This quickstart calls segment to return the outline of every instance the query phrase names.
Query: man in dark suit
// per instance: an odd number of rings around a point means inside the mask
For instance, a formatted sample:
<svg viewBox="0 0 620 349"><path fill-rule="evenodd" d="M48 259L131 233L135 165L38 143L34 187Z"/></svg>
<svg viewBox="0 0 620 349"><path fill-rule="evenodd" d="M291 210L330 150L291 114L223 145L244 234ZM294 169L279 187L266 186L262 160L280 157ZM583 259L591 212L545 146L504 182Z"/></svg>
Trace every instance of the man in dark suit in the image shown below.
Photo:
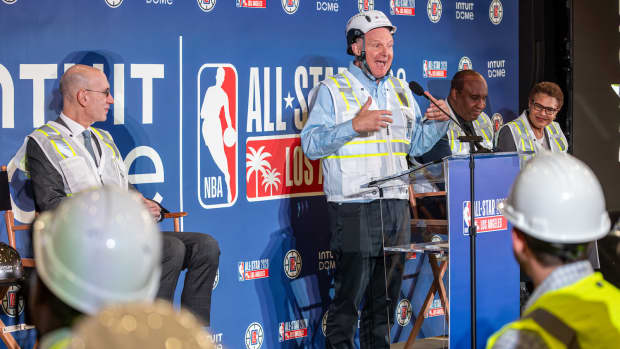
<svg viewBox="0 0 620 349"><path fill-rule="evenodd" d="M26 154L27 166L33 185L36 209L41 212L53 209L65 198L86 189L101 186L117 186L123 189L130 189L126 170L122 157L111 136L107 131L92 127L93 123L106 120L108 110L113 101L108 80L102 71L85 65L75 65L66 71L60 82L60 91L63 98L63 109L58 119L49 122L29 135L26 144ZM181 300L182 305L193 311L209 325L212 287L217 272L220 251L217 241L208 234L184 232L163 232L162 274L158 296L172 301L179 274L183 269L188 268ZM161 220L166 210L156 202L142 197L142 201L156 220Z"/></svg>

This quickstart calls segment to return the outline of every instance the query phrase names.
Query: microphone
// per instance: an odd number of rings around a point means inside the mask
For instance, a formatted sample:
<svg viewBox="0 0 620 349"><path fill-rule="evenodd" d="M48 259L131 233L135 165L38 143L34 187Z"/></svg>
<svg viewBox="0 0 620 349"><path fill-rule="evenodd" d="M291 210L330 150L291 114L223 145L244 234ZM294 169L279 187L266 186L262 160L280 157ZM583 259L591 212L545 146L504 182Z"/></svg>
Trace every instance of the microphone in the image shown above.
<svg viewBox="0 0 620 349"><path fill-rule="evenodd" d="M474 134L463 128L459 122L453 118L451 114L442 109L436 102L436 99L428 92L424 90L422 86L415 81L410 81L409 86L411 90L415 95L423 97L430 101L433 104L461 129L467 137L473 137L479 140L470 139L469 142L473 142L478 150L478 152L491 152L490 150L484 147L480 143L481 137Z"/></svg>
<svg viewBox="0 0 620 349"><path fill-rule="evenodd" d="M409 83L409 87L414 94L425 98L431 102L433 104L442 112L450 118L450 120L454 121L465 134L468 134L468 132L464 130L458 122L452 118L452 116L444 110L435 102L436 100L430 93L424 90L421 85L420 85L415 81L410 81Z"/></svg>

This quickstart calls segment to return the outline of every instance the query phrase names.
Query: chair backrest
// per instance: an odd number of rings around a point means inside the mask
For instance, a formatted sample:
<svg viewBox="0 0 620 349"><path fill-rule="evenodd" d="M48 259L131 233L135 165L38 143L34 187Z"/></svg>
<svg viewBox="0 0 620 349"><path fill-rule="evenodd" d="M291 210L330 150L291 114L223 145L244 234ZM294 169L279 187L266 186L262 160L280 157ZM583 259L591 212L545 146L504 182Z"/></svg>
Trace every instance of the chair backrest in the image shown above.
<svg viewBox="0 0 620 349"><path fill-rule="evenodd" d="M10 194L8 175L6 166L2 166L0 172L0 211L4 211L6 229L7 231L9 245L14 248L16 247L15 231L24 231L28 232L32 229L30 224L16 225L12 208ZM35 263L33 258L22 258L22 263L24 267L34 267Z"/></svg>

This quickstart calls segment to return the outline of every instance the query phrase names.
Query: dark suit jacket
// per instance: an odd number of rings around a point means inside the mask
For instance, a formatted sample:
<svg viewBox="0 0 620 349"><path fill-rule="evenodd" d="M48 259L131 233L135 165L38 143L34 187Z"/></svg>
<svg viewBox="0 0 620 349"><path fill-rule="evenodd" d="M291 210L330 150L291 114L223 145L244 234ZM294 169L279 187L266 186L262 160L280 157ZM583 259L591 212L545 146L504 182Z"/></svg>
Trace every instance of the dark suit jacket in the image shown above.
<svg viewBox="0 0 620 349"><path fill-rule="evenodd" d="M57 171L34 139L29 139L27 145L27 150L26 155L27 161L27 165L31 178L36 211L41 212L55 209L66 196L63 178ZM91 137L95 145L94 150L101 154L101 146L97 137ZM68 129L67 125L60 117L54 121ZM159 204L161 211L161 218L168 211ZM134 186L130 185L131 190L135 190Z"/></svg>

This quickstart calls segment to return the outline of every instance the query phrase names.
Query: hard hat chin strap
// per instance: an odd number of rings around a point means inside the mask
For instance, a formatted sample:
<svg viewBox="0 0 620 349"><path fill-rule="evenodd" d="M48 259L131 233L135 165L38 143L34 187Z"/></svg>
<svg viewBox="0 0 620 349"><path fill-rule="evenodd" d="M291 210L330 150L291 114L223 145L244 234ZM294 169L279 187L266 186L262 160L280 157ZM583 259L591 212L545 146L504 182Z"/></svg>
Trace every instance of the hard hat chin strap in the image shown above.
<svg viewBox="0 0 620 349"><path fill-rule="evenodd" d="M372 73L366 59L365 42L365 35L363 35L362 38L362 50L360 55L359 56L355 56L355 60L360 63L360 67L363 73L372 81L376 81L384 78L390 70L392 66L390 66L385 75L379 78L376 78Z"/></svg>

